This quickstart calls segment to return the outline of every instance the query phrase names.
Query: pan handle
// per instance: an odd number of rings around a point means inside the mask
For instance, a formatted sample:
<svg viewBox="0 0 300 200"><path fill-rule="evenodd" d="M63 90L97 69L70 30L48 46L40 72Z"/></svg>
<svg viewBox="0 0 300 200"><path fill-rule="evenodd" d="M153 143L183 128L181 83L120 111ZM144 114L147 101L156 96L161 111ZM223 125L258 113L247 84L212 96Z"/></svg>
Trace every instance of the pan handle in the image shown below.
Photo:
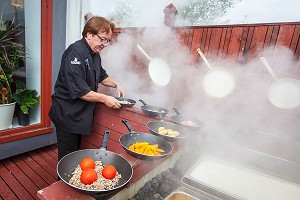
<svg viewBox="0 0 300 200"><path fill-rule="evenodd" d="M139 50L143 53L148 60L151 61L151 58L139 44L135 45L137 46Z"/></svg>
<svg viewBox="0 0 300 200"><path fill-rule="evenodd" d="M131 133L134 132L136 131L132 128L132 127L127 120L122 120L122 121L126 126Z"/></svg>
<svg viewBox="0 0 300 200"><path fill-rule="evenodd" d="M143 103L145 106L149 104L146 103L144 103L146 102L141 99L138 100Z"/></svg>
<svg viewBox="0 0 300 200"><path fill-rule="evenodd" d="M275 80L278 80L278 78L276 74L274 72L272 68L264 57L261 57L260 59L270 73Z"/></svg>
<svg viewBox="0 0 300 200"><path fill-rule="evenodd" d="M207 65L210 71L212 69L211 65L209 63L203 53L199 47L197 50L200 55L204 61Z"/></svg>
<svg viewBox="0 0 300 200"><path fill-rule="evenodd" d="M106 130L104 133L103 139L102 143L100 147L101 150L106 150L107 145L108 143L109 137L111 133L109 130Z"/></svg>
<svg viewBox="0 0 300 200"><path fill-rule="evenodd" d="M180 116L181 114L178 110L177 108L173 108L173 109L176 113L176 114Z"/></svg>

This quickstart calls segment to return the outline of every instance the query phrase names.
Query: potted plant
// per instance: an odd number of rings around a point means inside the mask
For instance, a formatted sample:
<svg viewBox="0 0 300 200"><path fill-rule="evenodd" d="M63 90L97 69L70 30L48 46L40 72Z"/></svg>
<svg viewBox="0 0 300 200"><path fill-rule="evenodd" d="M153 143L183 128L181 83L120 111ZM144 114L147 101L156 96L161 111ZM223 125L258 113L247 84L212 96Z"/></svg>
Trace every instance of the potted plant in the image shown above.
<svg viewBox="0 0 300 200"><path fill-rule="evenodd" d="M21 35L22 31L19 27L21 26L14 26L14 21L7 21L1 25L0 34L0 114L1 118L0 123L0 130L6 129L10 127L12 123L13 115L15 107L15 103L12 97L14 85L13 74L14 70L19 67L23 62L25 54L25 47L23 44L16 42L17 35Z"/></svg>
<svg viewBox="0 0 300 200"><path fill-rule="evenodd" d="M20 126L25 126L30 124L30 119L29 114L31 109L35 107L40 101L40 96L38 96L38 92L35 90L30 89L26 88L25 84L20 81L16 81L17 89L15 93L13 95L12 93L12 98L15 100L17 107L18 121Z"/></svg>

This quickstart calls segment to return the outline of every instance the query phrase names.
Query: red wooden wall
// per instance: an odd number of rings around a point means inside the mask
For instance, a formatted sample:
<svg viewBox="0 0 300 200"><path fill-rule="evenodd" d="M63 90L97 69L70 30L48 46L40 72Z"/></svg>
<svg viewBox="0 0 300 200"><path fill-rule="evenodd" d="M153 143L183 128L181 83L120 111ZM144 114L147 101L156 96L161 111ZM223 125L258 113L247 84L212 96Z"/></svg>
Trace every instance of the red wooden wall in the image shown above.
<svg viewBox="0 0 300 200"><path fill-rule="evenodd" d="M300 23L289 23L287 24L265 24L251 25L235 26L213 27L197 27L177 28L179 36L183 44L190 48L190 49L195 61L199 61L199 56L196 49L200 47L204 53L216 55L219 57L229 57L233 58L240 63L245 63L250 58L256 56L261 53L263 49L272 46L276 47L277 46L282 45L290 49L295 55L295 59L299 59L300 53Z"/></svg>
<svg viewBox="0 0 300 200"><path fill-rule="evenodd" d="M300 22L294 22L292 23L253 24L245 25L208 26L173 27L172 29L178 36L178 38L183 47L188 49L188 51L192 56L192 60L191 64L197 64L193 66L199 66L204 62L197 52L197 48L201 48L204 54L209 60L213 60L217 58L225 59L244 65L262 56L269 57L273 55L276 59L276 55L283 46L289 49L294 56L290 57L293 59L297 73L294 77L300 77ZM173 86L169 88L170 96L174 96L172 102L176 105L180 106L183 101L182 98L177 96L177 91L182 91L181 96L189 97L190 93L186 89L189 84L190 86L189 80L193 81L192 77L178 83L173 82ZM145 28L124 28L115 30L115 36L117 36L123 32L130 33L135 36L137 40L142 35ZM144 59L140 60L140 55L131 55L135 62L134 69L142 73L147 73L146 70ZM266 56L264 50L269 49ZM194 76L193 70L191 75Z"/></svg>
<svg viewBox="0 0 300 200"><path fill-rule="evenodd" d="M282 45L290 49L295 54L295 59L299 61L300 53L300 22L295 22L293 23L285 23L263 24L241 25L211 26L173 27L173 29L178 35L178 37L183 45L189 48L195 62L203 62L199 59L199 55L196 50L199 46L205 55L217 55L217 56L222 58L229 57L236 60L239 63L246 63L252 57L259 56L265 48L272 46L276 47ZM126 28L124 29L116 29L115 34L117 35L123 31L134 31L137 35L144 29L132 28Z"/></svg>

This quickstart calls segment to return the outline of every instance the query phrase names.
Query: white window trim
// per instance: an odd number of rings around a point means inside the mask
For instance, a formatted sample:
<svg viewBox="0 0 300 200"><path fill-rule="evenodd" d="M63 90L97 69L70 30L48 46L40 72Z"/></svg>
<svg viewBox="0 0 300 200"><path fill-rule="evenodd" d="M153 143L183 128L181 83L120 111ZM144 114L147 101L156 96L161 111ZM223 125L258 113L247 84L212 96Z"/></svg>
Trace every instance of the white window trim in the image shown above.
<svg viewBox="0 0 300 200"><path fill-rule="evenodd" d="M85 21L84 16L90 11L91 7L91 0L67 0L67 5L66 26L66 47L78 40L82 38L81 33L83 29Z"/></svg>

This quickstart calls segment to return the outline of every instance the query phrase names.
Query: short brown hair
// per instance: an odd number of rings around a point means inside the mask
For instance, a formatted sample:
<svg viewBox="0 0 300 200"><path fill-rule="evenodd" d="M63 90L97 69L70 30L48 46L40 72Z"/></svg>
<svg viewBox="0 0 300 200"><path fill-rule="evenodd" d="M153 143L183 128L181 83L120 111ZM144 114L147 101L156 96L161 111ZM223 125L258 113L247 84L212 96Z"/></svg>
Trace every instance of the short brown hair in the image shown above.
<svg viewBox="0 0 300 200"><path fill-rule="evenodd" d="M93 34L97 34L100 30L100 32L104 32L109 33L110 31L113 32L115 28L115 24L109 20L103 17L95 16L94 16L89 20L88 20L84 27L83 32L82 30L82 35L84 38L87 34L89 32Z"/></svg>

